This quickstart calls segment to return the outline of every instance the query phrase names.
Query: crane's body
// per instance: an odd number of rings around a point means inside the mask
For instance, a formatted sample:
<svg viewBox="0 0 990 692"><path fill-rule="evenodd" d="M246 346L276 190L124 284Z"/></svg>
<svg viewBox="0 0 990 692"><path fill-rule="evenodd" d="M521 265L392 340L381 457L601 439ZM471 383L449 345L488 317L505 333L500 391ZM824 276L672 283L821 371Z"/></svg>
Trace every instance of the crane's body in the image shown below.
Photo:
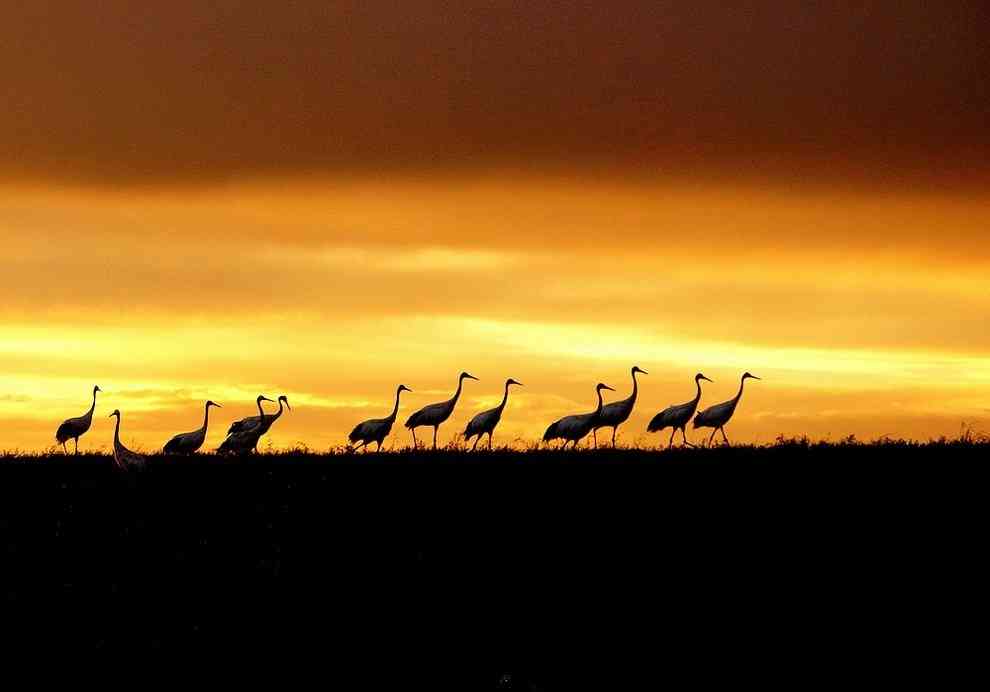
<svg viewBox="0 0 990 692"><path fill-rule="evenodd" d="M693 428L709 427L714 429L708 443L709 447L713 440L715 433L721 431L725 444L730 445L724 430L724 425L729 421L734 413L743 393L744 386L746 379L761 379L747 372L741 378L739 391L733 399L710 407L701 412L694 418Z"/></svg>
<svg viewBox="0 0 990 692"><path fill-rule="evenodd" d="M240 432L245 432L259 425L263 427L261 434L262 436L270 429L272 425L283 413L283 405L291 411L286 395L282 395L278 397L279 410L275 413L271 414L267 414L262 411L259 416L252 416L244 418L231 424L227 434L229 435Z"/></svg>
<svg viewBox="0 0 990 692"><path fill-rule="evenodd" d="M596 387L598 402L596 410L592 412L567 416L551 424L547 429L543 438L546 443L556 439L564 439L561 449L565 448L568 443L572 443L572 447L576 447L578 442L592 431L597 422L603 408L602 390L614 391L614 389L600 382Z"/></svg>
<svg viewBox="0 0 990 692"><path fill-rule="evenodd" d="M352 444L361 442L354 450L364 447L374 441L377 445L376 451L380 451L382 443L389 434L397 417L400 396L403 391L413 391L401 383L396 391L394 408L391 414L385 418L368 420L358 424L349 435L349 440Z"/></svg>
<svg viewBox="0 0 990 692"><path fill-rule="evenodd" d="M113 455L116 466L124 471L133 468L142 468L147 461L145 456L132 451L125 447L120 440L119 434L121 414L119 410L115 410L109 417L116 417L116 421L113 444Z"/></svg>
<svg viewBox="0 0 990 692"><path fill-rule="evenodd" d="M255 451L259 440L270 426L260 425L255 425L229 434L216 451L220 454L245 454ZM259 417L262 421L266 418L261 405L261 401L275 402L260 394L256 400L259 413Z"/></svg>
<svg viewBox="0 0 990 692"><path fill-rule="evenodd" d="M633 388L630 396L624 400L613 402L603 407L593 430L595 446L597 447L597 428L612 427L612 447L615 448L615 439L617 427L626 421L630 416L636 401L638 393L638 386L636 377L637 373L649 374L635 365L631 370Z"/></svg>
<svg viewBox="0 0 990 692"><path fill-rule="evenodd" d="M99 386L94 386L92 397L92 403L90 409L83 416L67 419L57 429L55 437L57 443L63 445L63 451L67 454L66 442L70 439L73 439L75 444L75 454L78 454L78 439L90 429L95 408L97 392L102 391Z"/></svg>
<svg viewBox="0 0 990 692"><path fill-rule="evenodd" d="M407 419L405 426L411 430L415 450L417 443L415 432L416 427L429 426L434 427L433 442L433 449L437 448L437 435L439 426L449 418L452 413L461 393L464 379L479 380L465 371L459 375L458 387L452 398L446 401L428 405L415 412Z"/></svg>
<svg viewBox="0 0 990 692"><path fill-rule="evenodd" d="M198 451L204 443L206 438L209 418L209 410L211 406L222 407L222 406L212 401L207 401L205 405L205 410L203 423L202 427L197 430L176 435L172 438L163 446L163 454L192 454Z"/></svg>
<svg viewBox="0 0 990 692"><path fill-rule="evenodd" d="M648 426L648 432L659 432L668 427L672 428L668 448L672 447L674 437L677 430L681 430L684 444L688 446L694 446L687 441L685 429L697 409L701 396L701 380L713 382L701 373L695 375L696 389L696 397L692 400L682 404L670 406L659 413L651 420Z"/></svg>
<svg viewBox="0 0 990 692"><path fill-rule="evenodd" d="M474 416L468 424L464 433L465 442L475 437L474 445L470 448L474 451L482 436L487 433L489 451L492 447L492 433L499 422L507 402L509 386L513 384L523 386L520 382L510 379L506 380L503 398L500 404L495 408L484 411Z"/></svg>

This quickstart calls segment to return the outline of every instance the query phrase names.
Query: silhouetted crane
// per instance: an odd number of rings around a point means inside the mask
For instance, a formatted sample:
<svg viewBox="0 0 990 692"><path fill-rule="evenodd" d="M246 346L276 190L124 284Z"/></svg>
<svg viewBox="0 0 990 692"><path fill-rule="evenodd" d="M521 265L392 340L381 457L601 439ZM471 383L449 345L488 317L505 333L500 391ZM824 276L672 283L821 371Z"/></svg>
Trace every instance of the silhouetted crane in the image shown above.
<svg viewBox="0 0 990 692"><path fill-rule="evenodd" d="M362 447L366 447L372 441L377 443L376 451L380 451L383 440L388 436L396 419L401 392L412 390L400 383L396 391L394 409L388 417L381 419L371 419L358 424L349 435L349 441L353 444L360 441L360 445L354 448L356 450Z"/></svg>
<svg viewBox="0 0 990 692"><path fill-rule="evenodd" d="M278 396L279 410L275 413L271 414L267 414L263 412L258 416L247 417L233 423L228 430L228 435L247 430L261 424L264 426L261 435L265 434L271 426L283 413L283 405L291 411L289 404L285 395ZM271 401L269 398L264 400Z"/></svg>
<svg viewBox="0 0 990 692"><path fill-rule="evenodd" d="M635 365L631 370L633 388L630 396L626 399L610 403L604 407L592 432L594 436L595 444L597 448L597 429L605 427L613 427L612 446L615 447L615 438L617 427L629 418L637 398L638 388L636 377L637 373L649 374Z"/></svg>
<svg viewBox="0 0 990 692"><path fill-rule="evenodd" d="M685 445L693 447L694 445L688 442L686 438L685 428L690 421L696 410L701 398L701 380L712 382L709 378L698 372L695 377L697 391L696 396L693 400L679 405L672 405L657 414L650 422L648 426L648 432L659 432L668 427L672 428L668 448L672 447L673 440L677 430L681 429L683 441Z"/></svg>
<svg viewBox="0 0 990 692"><path fill-rule="evenodd" d="M462 372L459 377L457 390L452 398L446 401L429 405L413 413L404 425L411 430L415 449L418 445L415 434L415 428L423 426L434 426L433 449L437 448L437 435L439 426L449 418L452 413L461 393L464 379L479 380L466 372Z"/></svg>
<svg viewBox="0 0 990 692"><path fill-rule="evenodd" d="M121 417L120 410L115 410L109 417L116 417L116 421L113 445L113 455L116 465L120 468L126 470L133 467L140 468L144 466L146 462L146 457L128 449L121 443L119 436L119 432Z"/></svg>
<svg viewBox="0 0 990 692"><path fill-rule="evenodd" d="M596 387L598 399L598 404L595 412L567 416L551 424L546 431L543 437L544 442L548 442L554 439L563 439L564 443L560 449L564 449L568 442L573 442L572 447L576 447L579 440L588 435L596 424L603 408L602 390L614 391L614 389L600 382Z"/></svg>
<svg viewBox="0 0 990 692"><path fill-rule="evenodd" d="M260 425L255 425L229 434L216 451L220 454L245 454L255 450L260 437L267 431L267 427ZM260 419L264 421L265 415L261 405L261 401L275 402L260 394L256 400Z"/></svg>
<svg viewBox="0 0 990 692"><path fill-rule="evenodd" d="M487 433L489 438L489 450L492 450L492 434L494 429L500 421L501 416L507 402L509 386L523 384L511 378L506 381L503 398L500 404L495 408L481 412L471 419L464 432L465 441L476 438L471 450L474 451L483 434Z"/></svg>
<svg viewBox="0 0 990 692"><path fill-rule="evenodd" d="M761 379L747 372L742 375L739 391L733 399L710 407L697 415L694 420L694 428L705 427L715 428L708 442L709 447L716 432L721 431L725 444L730 445L724 430L724 425L730 420L742 395L746 379Z"/></svg>
<svg viewBox="0 0 990 692"><path fill-rule="evenodd" d="M78 454L78 439L90 429L96 401L96 393L102 391L99 386L94 386L92 397L93 399L90 409L82 416L65 420L58 428L56 434L56 441L63 446L64 453L67 454L66 443L69 439L74 439L75 443L75 454Z"/></svg>
<svg viewBox="0 0 990 692"><path fill-rule="evenodd" d="M204 443L206 438L209 415L209 410L211 406L222 408L222 406L212 401L205 402L205 409L203 425L200 429L194 431L176 435L165 444L163 450L164 454L192 454L199 450Z"/></svg>

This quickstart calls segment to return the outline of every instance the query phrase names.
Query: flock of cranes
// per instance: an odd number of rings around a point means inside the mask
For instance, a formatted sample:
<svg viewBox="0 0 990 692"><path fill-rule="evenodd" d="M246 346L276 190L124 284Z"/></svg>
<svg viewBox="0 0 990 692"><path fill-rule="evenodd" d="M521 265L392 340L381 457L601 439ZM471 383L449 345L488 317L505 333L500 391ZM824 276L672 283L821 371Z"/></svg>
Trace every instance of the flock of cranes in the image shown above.
<svg viewBox="0 0 990 692"><path fill-rule="evenodd" d="M616 391L602 382L596 385L597 407L591 412L566 416L552 423L543 435L544 443L562 439L561 450L569 444L574 448L590 434L597 449L597 430L611 427L613 448L617 429L630 418L638 396L637 374L648 375L645 370L635 366L631 369L632 393L625 399L605 405L602 391ZM700 372L695 376L696 396L688 402L668 407L653 417L646 430L651 433L671 429L668 447L672 447L676 431L681 430L684 445L693 447L686 437L686 426L693 419L693 428L712 428L707 444L712 445L716 433L721 432L725 445L729 444L724 427L732 417L742 396L746 380L759 378L747 372L742 375L738 392L734 398L696 413L701 399L701 381L713 382ZM234 422L227 431L227 436L217 450L217 454L246 454L256 451L259 441L290 406L285 395L279 396L277 402L260 394L256 400L258 414ZM456 391L450 399L425 406L411 414L404 425L411 431L414 449L419 447L415 429L422 427L433 427L433 448L436 449L439 427L450 418L459 399L466 379L479 380L468 372L460 372ZM413 391L403 383L396 389L394 407L388 417L360 422L348 437L353 450L365 448L374 441L378 452L397 418L402 391ZM466 443L473 438L472 452L487 433L488 449L492 449L492 436L507 405L510 385L524 386L510 377L505 381L503 397L499 406L474 415L462 434ZM194 431L175 435L163 447L164 454L194 454L205 444L211 407L223 408L218 402L206 401L202 426ZM93 389L91 406L84 415L64 421L57 429L56 440L67 454L67 441L72 439L78 454L78 439L90 429L96 405L96 394L102 390L97 386ZM116 418L113 445L114 463L123 468L144 465L146 456L128 449L121 443L119 434L121 419L120 410L109 415ZM278 412L266 413L261 402L278 403Z"/></svg>

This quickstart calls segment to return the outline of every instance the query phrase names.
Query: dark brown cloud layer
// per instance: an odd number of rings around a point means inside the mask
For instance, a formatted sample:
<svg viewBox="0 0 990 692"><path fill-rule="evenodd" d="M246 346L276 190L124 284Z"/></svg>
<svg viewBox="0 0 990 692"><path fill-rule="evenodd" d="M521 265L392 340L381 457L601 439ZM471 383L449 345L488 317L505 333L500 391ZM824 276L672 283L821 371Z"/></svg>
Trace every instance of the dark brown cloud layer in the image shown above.
<svg viewBox="0 0 990 692"><path fill-rule="evenodd" d="M916 170L961 180L973 175L990 152L985 125L990 118L988 8L985 2L754 2L626 0L613 2L346 1L302 0L287 2L178 0L168 3L66 1L58 3L8 3L0 12L0 95L0 149L6 174L92 179L219 177L264 172L334 171L399 166L421 169L480 164L600 165L742 170L813 165L824 170L899 174Z"/></svg>

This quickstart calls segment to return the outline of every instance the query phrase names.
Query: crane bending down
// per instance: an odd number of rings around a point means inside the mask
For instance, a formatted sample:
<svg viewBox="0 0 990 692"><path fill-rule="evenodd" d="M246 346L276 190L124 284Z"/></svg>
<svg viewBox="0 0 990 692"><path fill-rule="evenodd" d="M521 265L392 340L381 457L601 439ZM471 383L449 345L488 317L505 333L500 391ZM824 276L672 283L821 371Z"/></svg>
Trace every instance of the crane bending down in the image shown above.
<svg viewBox="0 0 990 692"><path fill-rule="evenodd" d="M202 427L194 431L176 435L172 438L163 446L163 454L193 454L201 448L205 441L207 432L209 416L209 410L211 406L222 408L222 406L212 401L205 402L205 410L203 423Z"/></svg>
<svg viewBox="0 0 990 692"><path fill-rule="evenodd" d="M637 373L649 374L635 365L631 370L633 388L630 396L626 399L608 404L604 407L592 432L594 437L595 446L597 449L597 429L605 427L612 427L612 447L615 448L615 439L617 428L629 418L636 401L638 393L638 386L636 378Z"/></svg>
<svg viewBox="0 0 990 692"><path fill-rule="evenodd" d="M353 449L356 450L373 442L377 443L376 451L380 451L383 440L388 436L396 419L399 405L400 396L403 391L413 391L401 383L396 390L394 409L388 417L381 419L372 419L359 423L349 435L349 441L353 444L357 442L362 443Z"/></svg>
<svg viewBox="0 0 990 692"><path fill-rule="evenodd" d="M724 425L730 420L742 395L746 379L761 379L747 372L742 375L738 393L733 399L710 407L697 415L694 420L693 428L706 427L715 428L707 444L710 446L716 432L721 431L725 444L730 445L724 430Z"/></svg>
<svg viewBox="0 0 990 692"><path fill-rule="evenodd" d="M113 445L113 455L115 463L118 467L124 470L132 468L142 468L146 462L146 457L130 450L121 443L119 436L120 423L121 415L119 410L115 410L109 417L116 417L116 421Z"/></svg>
<svg viewBox="0 0 990 692"><path fill-rule="evenodd" d="M217 454L245 454L255 450L260 437L268 430L264 425L256 425L229 434L217 450ZM261 401L275 402L260 394L256 399L261 421L266 417L261 406Z"/></svg>
<svg viewBox="0 0 990 692"><path fill-rule="evenodd" d="M466 372L462 372L459 377L457 390L452 398L446 401L429 405L413 413L404 425L411 430L415 449L418 445L415 433L415 428L423 426L430 426L434 427L433 442L433 449L437 448L437 435L439 426L449 418L452 413L461 393L464 379L479 380Z"/></svg>
<svg viewBox="0 0 990 692"><path fill-rule="evenodd" d="M510 378L506 381L502 402L495 408L484 411L474 416L468 424L464 433L465 442L474 437L476 438L470 451L474 451L483 434L488 433L488 449L492 450L492 433L499 422L507 401L509 386L514 385L524 386L519 382Z"/></svg>
<svg viewBox="0 0 990 692"><path fill-rule="evenodd" d="M90 429L96 401L96 393L102 391L99 386L94 386L92 397L93 399L91 406L87 413L80 417L70 418L66 420L58 427L55 438L57 442L63 446L64 453L67 454L66 443L69 439L73 439L75 443L75 454L78 454L78 439Z"/></svg>
<svg viewBox="0 0 990 692"><path fill-rule="evenodd" d="M672 447L674 437L678 428L682 433L683 442L687 446L695 446L687 441L685 429L697 409L701 396L701 380L713 382L701 373L697 373L695 377L697 391L696 396L693 400L679 405L672 405L657 414L650 422L648 426L648 432L659 432L670 426L672 430L668 447Z"/></svg>
<svg viewBox="0 0 990 692"><path fill-rule="evenodd" d="M578 441L588 435L596 424L603 408L602 390L614 391L614 389L600 382L596 387L598 399L598 404L595 412L567 416L551 424L545 432L543 439L546 443L556 439L563 439L564 443L560 449L564 449L569 442L573 443L571 448L576 448Z"/></svg>

